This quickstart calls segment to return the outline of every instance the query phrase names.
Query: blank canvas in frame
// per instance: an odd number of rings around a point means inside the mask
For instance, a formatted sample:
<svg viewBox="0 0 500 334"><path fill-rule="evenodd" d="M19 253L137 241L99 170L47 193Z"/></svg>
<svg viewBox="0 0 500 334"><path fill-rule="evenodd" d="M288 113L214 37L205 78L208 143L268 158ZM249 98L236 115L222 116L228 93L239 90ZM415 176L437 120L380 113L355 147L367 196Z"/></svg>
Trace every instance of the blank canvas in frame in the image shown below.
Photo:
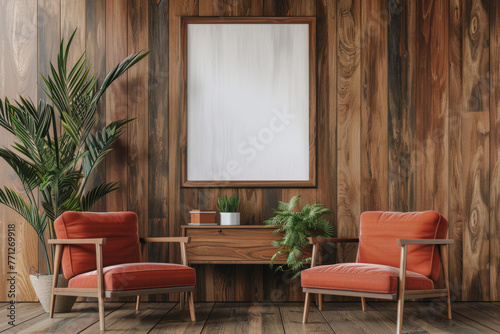
<svg viewBox="0 0 500 334"><path fill-rule="evenodd" d="M243 23L225 21L208 23L195 22L186 24L187 140L186 183L210 185L273 185L282 186L311 185L311 168L316 168L311 162L311 134L311 102L310 72L311 62L310 23L297 22L291 23Z"/></svg>

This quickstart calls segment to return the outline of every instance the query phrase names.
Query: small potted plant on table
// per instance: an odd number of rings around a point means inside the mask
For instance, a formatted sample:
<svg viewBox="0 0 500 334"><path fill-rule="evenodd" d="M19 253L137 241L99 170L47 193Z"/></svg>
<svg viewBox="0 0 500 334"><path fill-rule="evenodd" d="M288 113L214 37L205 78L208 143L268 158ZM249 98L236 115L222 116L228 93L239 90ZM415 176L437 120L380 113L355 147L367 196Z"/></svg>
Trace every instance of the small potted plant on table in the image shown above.
<svg viewBox="0 0 500 334"><path fill-rule="evenodd" d="M301 270L306 263L310 263L311 258L303 256L303 251L310 246L308 237L331 237L333 233L333 226L326 220L321 217L332 212L321 204L307 204L299 211L293 211L297 204L301 196L299 195L293 197L288 203L283 202L279 202L278 209L274 211L275 216L264 222L266 225L277 226L275 233L283 233L282 239L274 241L273 245L279 249L271 259L271 267L279 255L287 255L286 265L277 266L276 271L281 271L290 270L296 273L291 279L299 278Z"/></svg>
<svg viewBox="0 0 500 334"><path fill-rule="evenodd" d="M220 214L220 225L240 225L240 213L238 212L239 204L239 195L234 195L229 198L226 196L222 197L218 197L217 204L217 209Z"/></svg>

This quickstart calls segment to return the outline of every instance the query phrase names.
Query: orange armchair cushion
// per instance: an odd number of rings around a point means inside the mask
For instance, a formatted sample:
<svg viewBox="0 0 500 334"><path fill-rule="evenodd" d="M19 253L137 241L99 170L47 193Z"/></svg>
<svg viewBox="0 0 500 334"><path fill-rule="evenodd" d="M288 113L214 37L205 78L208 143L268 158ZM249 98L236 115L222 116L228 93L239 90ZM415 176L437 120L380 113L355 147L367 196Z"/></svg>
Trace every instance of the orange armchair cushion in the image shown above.
<svg viewBox="0 0 500 334"><path fill-rule="evenodd" d="M339 290L360 291L378 293L396 293L398 288L399 272L398 268L382 265L359 263L346 263L341 264L318 266L302 271L301 276L301 281L302 287ZM435 288L432 280L421 274L410 271L406 271L406 289L412 290L431 289Z"/></svg>
<svg viewBox="0 0 500 334"><path fill-rule="evenodd" d="M445 239L447 230L448 222L441 214L435 211L426 211L424 212L410 212L406 213L396 212L365 212L361 215L358 253L357 262L385 265L399 268L400 262L401 247L397 245L396 239ZM437 247L432 245L408 245L408 251L407 270L429 277L436 281L438 277L440 261Z"/></svg>
<svg viewBox="0 0 500 334"><path fill-rule="evenodd" d="M117 264L141 262L140 246L138 232L137 215L132 212L100 213L80 212L68 211L64 213L54 221L54 226L57 238L62 239L89 238L107 238L106 244L103 247L103 266L109 266ZM96 269L95 245L64 246L62 261L62 267L65 278L69 279L74 276Z"/></svg>
<svg viewBox="0 0 500 334"><path fill-rule="evenodd" d="M195 269L186 266L175 264L153 263L129 263L127 264L110 266L103 268L104 278L104 289L110 291L134 290L141 289L161 288L185 286L194 286L196 282L196 278ZM70 279L68 288L97 288L97 275L96 270L78 275Z"/></svg>

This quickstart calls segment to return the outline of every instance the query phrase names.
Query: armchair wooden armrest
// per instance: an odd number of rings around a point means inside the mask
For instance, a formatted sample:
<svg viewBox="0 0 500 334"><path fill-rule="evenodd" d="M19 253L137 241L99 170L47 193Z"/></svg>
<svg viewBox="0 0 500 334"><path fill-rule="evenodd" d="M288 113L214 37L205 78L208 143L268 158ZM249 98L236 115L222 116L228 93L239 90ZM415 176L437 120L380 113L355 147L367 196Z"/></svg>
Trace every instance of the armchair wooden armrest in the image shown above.
<svg viewBox="0 0 500 334"><path fill-rule="evenodd" d="M190 243L191 239L190 237L146 237L144 238L140 238L140 242L143 243L151 242L155 243L162 242L177 242L181 243L188 244Z"/></svg>
<svg viewBox="0 0 500 334"><path fill-rule="evenodd" d="M101 245L105 245L106 243L106 238L83 238L81 239L49 239L48 242L49 244L60 245L81 245L88 244Z"/></svg>
<svg viewBox="0 0 500 334"><path fill-rule="evenodd" d="M309 237L308 240L309 240L311 244L326 243L348 243L359 242L359 238L323 238Z"/></svg>
<svg viewBox="0 0 500 334"><path fill-rule="evenodd" d="M399 246L412 245L446 245L453 244L455 240L451 239L397 239L397 243Z"/></svg>

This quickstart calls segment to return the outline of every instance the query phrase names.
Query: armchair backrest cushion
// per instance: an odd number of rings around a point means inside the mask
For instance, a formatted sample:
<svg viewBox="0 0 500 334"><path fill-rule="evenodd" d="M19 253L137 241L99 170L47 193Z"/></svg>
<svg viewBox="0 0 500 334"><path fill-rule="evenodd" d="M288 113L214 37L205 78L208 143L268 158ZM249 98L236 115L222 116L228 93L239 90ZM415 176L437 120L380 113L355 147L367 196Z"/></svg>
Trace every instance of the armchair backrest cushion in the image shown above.
<svg viewBox="0 0 500 334"><path fill-rule="evenodd" d="M441 214L435 211L401 213L397 212L365 212L361 215L359 243L357 262L378 264L399 267L400 263L401 246L397 245L396 239L442 239L446 238L448 222ZM439 275L440 260L437 246L429 245L408 245L407 270L422 274L436 281Z"/></svg>
<svg viewBox="0 0 500 334"><path fill-rule="evenodd" d="M140 246L138 232L138 219L136 214L132 212L98 213L68 211L59 216L54 223L55 232L58 239L93 238L107 238L106 243L103 247L103 266L108 266L117 264L141 262ZM64 247L62 259L62 265L63 273L66 279L89 271L96 270L96 254L94 245L73 245Z"/></svg>

